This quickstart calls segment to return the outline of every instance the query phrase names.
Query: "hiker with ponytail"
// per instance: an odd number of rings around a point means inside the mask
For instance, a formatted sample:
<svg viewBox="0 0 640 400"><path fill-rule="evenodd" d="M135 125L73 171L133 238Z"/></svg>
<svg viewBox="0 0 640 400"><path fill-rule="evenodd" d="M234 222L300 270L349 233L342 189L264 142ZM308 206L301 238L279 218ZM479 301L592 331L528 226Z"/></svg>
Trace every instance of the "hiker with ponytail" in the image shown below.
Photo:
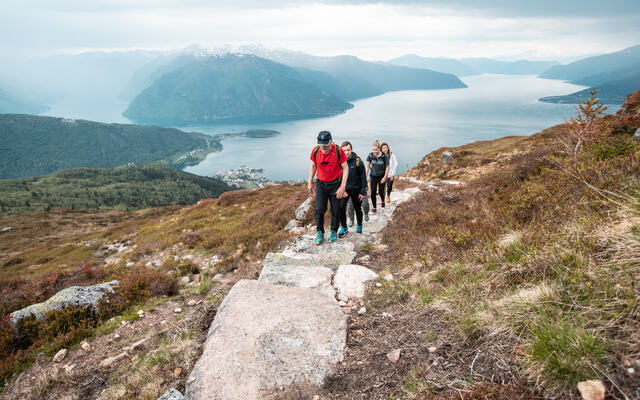
<svg viewBox="0 0 640 400"><path fill-rule="evenodd" d="M381 145L381 151L386 154L389 159L389 168L388 177L386 183L386 194L387 192L386 200L387 204L391 202L390 195L391 194L395 176L398 164L396 157L390 150L389 146L385 141Z"/></svg>
<svg viewBox="0 0 640 400"><path fill-rule="evenodd" d="M372 145L372 152L368 155L366 165L366 170L370 177L371 202L372 206L371 213L377 213L376 202L376 194L379 193L381 201L381 207L385 208L385 182L386 182L389 170L389 160L386 154L381 151L379 141L375 140Z"/></svg>

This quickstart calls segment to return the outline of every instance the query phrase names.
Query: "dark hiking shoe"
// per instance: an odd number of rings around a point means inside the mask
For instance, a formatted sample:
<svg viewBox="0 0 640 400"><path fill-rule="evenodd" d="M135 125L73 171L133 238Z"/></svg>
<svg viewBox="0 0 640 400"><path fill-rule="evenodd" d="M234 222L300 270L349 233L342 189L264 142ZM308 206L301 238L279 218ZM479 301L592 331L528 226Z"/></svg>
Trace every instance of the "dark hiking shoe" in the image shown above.
<svg viewBox="0 0 640 400"><path fill-rule="evenodd" d="M336 241L337 240L337 236L336 231L332 230L331 229L330 234L328 240L329 243L332 243Z"/></svg>
<svg viewBox="0 0 640 400"><path fill-rule="evenodd" d="M385 202L382 202L381 204L381 208L385 208Z"/></svg>
<svg viewBox="0 0 640 400"><path fill-rule="evenodd" d="M371 212L372 214L376 214L377 213L377 209L376 208L372 208Z"/></svg>
<svg viewBox="0 0 640 400"><path fill-rule="evenodd" d="M369 221L369 215L367 214L364 215L364 220L367 221Z"/></svg>
<svg viewBox="0 0 640 400"><path fill-rule="evenodd" d="M316 237L314 242L315 242L316 245L318 245L322 244L323 240L323 232L321 231L317 231Z"/></svg>

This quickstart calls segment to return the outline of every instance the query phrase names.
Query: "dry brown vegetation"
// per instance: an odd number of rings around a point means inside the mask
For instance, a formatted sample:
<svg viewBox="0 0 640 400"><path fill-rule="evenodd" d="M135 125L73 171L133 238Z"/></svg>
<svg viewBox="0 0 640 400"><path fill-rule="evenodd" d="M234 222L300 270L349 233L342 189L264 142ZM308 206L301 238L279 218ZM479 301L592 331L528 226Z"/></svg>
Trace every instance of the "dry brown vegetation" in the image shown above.
<svg viewBox="0 0 640 400"><path fill-rule="evenodd" d="M210 299L213 306L231 286L215 286L212 276L216 273L234 271L233 280L255 277L259 262L267 252L275 250L292 235L284 227L306 196L301 185L277 185L263 189L228 192L217 199L204 200L194 206L143 210L133 213L115 212L75 212L60 210L51 213L29 214L4 217L2 222L15 228L5 238L16 238L10 254L0 268L0 309L4 317L0 323L1 377L5 384L33 362L41 351L50 356L61 348L77 345L82 339L113 330L112 316L130 315L130 311L147 303L170 300L178 291L176 276L190 276L199 283L195 287L181 290L181 295L193 292L204 298L214 286L219 292ZM106 302L102 302L97 313L90 310L66 310L49 314L47 322L24 320L19 328L23 335L15 336L7 314L32 303L43 301L57 292L72 285L88 285L113 279L120 280L119 290ZM206 271L182 256L187 255L199 257L215 257L221 261ZM160 385L142 397L149 398L167 389L166 385ZM115 244L125 246L123 251L104 250ZM130 385L125 391L135 398L139 398ZM195 339L188 342L197 349L200 341ZM108 379L101 386L101 390L110 385ZM151 259L156 263L149 267Z"/></svg>

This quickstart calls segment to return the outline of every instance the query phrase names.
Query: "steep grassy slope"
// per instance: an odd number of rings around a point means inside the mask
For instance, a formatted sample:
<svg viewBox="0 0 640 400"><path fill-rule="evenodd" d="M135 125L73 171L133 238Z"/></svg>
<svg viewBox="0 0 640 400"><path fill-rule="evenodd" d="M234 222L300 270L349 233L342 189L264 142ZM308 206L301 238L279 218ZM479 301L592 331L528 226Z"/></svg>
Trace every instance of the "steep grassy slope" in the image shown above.
<svg viewBox="0 0 640 400"><path fill-rule="evenodd" d="M121 209L130 210L163 206L174 204L181 205L193 204L204 198L213 198L230 189L225 183L217 179L199 176L177 170L165 164L156 163L139 166L133 165L120 167L113 169L87 167L61 171L45 176L8 180L0 180L0 192L3 196L0 200L0 214L42 211L48 211L55 208L82 209Z"/></svg>
<svg viewBox="0 0 640 400"><path fill-rule="evenodd" d="M179 167L194 162L210 152L221 149L220 143L209 136L197 133L187 133L180 130L127 124L109 124L80 120L73 120L17 114L1 114L0 119L0 179L15 178L42 175L65 169L89 166L101 168L109 168L134 163L139 164L157 161L163 161Z"/></svg>

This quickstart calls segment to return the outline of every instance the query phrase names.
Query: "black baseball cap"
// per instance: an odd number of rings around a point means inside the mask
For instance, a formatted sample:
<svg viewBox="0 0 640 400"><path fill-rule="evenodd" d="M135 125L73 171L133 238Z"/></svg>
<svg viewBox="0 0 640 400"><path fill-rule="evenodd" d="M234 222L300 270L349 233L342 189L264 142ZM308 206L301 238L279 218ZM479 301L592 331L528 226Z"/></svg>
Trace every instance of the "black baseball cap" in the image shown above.
<svg viewBox="0 0 640 400"><path fill-rule="evenodd" d="M328 131L321 131L318 135L317 140L317 144L324 145L329 145L331 141L332 137L330 132Z"/></svg>

